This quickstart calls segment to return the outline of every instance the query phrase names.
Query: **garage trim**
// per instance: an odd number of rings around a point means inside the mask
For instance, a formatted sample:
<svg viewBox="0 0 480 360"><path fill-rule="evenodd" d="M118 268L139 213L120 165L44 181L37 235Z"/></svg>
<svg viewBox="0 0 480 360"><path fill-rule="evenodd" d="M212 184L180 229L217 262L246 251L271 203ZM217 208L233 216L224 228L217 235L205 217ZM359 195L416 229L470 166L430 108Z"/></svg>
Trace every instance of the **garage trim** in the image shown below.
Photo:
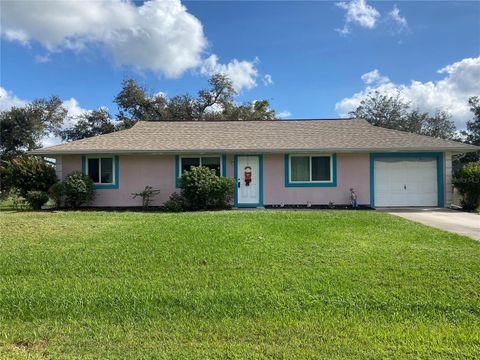
<svg viewBox="0 0 480 360"><path fill-rule="evenodd" d="M370 153L370 207L375 208L375 173L374 167L375 159L382 158L420 157L431 158L435 158L437 163L437 180L438 200L437 207L444 207L444 197L443 164L443 152L396 152L394 153Z"/></svg>

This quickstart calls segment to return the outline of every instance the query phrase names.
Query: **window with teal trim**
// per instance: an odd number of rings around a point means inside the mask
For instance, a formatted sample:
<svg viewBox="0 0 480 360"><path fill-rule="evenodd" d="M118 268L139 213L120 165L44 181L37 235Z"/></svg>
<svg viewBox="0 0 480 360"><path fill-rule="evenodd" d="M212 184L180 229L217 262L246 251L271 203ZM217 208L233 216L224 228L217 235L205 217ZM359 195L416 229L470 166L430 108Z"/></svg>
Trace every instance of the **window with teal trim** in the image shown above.
<svg viewBox="0 0 480 360"><path fill-rule="evenodd" d="M111 185L115 184L115 179L114 175L115 171L115 162L113 157L86 157L86 174L92 179L95 184L102 185Z"/></svg>
<svg viewBox="0 0 480 360"><path fill-rule="evenodd" d="M333 180L332 155L290 155L289 160L289 183L331 183Z"/></svg>
<svg viewBox="0 0 480 360"><path fill-rule="evenodd" d="M215 171L216 176L220 176L223 174L222 170L222 165L221 156L181 156L179 160L180 162L180 172L179 177L184 171L188 171L194 166L203 166Z"/></svg>

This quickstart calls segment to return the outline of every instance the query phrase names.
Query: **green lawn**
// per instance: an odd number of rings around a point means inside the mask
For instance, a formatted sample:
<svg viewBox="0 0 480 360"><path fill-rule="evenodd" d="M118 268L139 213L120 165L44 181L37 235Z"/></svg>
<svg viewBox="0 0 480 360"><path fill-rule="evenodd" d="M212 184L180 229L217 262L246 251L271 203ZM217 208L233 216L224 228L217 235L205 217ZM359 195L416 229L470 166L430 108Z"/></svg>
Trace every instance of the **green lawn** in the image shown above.
<svg viewBox="0 0 480 360"><path fill-rule="evenodd" d="M298 211L230 211L186 214L90 212L0 212L0 358L174 358L178 359L201 358L327 358L480 358L480 243L383 213L360 211Z"/></svg>

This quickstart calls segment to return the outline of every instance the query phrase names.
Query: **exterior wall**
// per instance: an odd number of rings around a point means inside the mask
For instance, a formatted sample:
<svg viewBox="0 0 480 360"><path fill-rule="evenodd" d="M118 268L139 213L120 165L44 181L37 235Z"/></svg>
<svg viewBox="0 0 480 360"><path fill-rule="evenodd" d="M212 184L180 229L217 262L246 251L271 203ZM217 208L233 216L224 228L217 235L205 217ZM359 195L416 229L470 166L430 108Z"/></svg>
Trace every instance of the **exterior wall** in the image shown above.
<svg viewBox="0 0 480 360"><path fill-rule="evenodd" d="M62 180L66 177L65 176L74 171L80 171L82 170L81 163L81 156L79 155L69 155L67 156L63 156L59 158L57 158L57 162L60 158L61 159L62 167L62 171L61 178Z"/></svg>
<svg viewBox="0 0 480 360"><path fill-rule="evenodd" d="M349 204L349 189L353 187L357 191L359 205L370 205L370 156L366 153L357 153L343 154L336 154L337 170L337 187L285 187L285 165L284 154L263 154L263 205L304 205L309 202L313 205L327 204L331 202L335 204ZM119 189L97 189L95 201L92 206L141 206L141 198L132 199L132 193L141 191L147 185L160 189L160 193L155 199L152 205L157 206L163 204L173 192L178 190L175 185L175 155L155 156L128 156L120 155L119 160ZM62 179L73 171L81 171L82 163L80 155L57 157L57 175ZM452 166L451 153L444 153L443 168L445 206L450 206L452 201L452 189L451 182ZM234 171L234 154L227 154L226 161L226 177L233 177Z"/></svg>
<svg viewBox="0 0 480 360"><path fill-rule="evenodd" d="M337 154L337 187L285 187L285 166L283 154L265 154L263 160L263 179L264 205L277 205L282 204L305 205L308 201L313 205L317 205L327 204L332 201L335 204L350 204L350 188L354 188L357 192L359 204L366 205L370 204L370 189L369 154Z"/></svg>
<svg viewBox="0 0 480 360"><path fill-rule="evenodd" d="M447 207L451 207L453 200L453 196L452 173L452 154L449 152L445 152L444 155L444 180L445 178L444 185L444 206Z"/></svg>
<svg viewBox="0 0 480 360"><path fill-rule="evenodd" d="M63 171L62 156L55 158L55 169L57 178L61 180L63 179Z"/></svg>
<svg viewBox="0 0 480 360"><path fill-rule="evenodd" d="M132 199L132 193L142 191L147 184L160 190L160 194L156 196L152 204L154 207L160 205L168 199L172 192L176 191L175 182L175 156L123 156L122 154L119 158L119 185L118 189L96 189L96 197L93 206L112 206L116 207L129 206L141 206L141 198ZM63 177L73 171L81 171L81 156L64 156L62 160Z"/></svg>
<svg viewBox="0 0 480 360"><path fill-rule="evenodd" d="M226 154L226 176L230 178L233 178L234 176L234 155L232 154Z"/></svg>

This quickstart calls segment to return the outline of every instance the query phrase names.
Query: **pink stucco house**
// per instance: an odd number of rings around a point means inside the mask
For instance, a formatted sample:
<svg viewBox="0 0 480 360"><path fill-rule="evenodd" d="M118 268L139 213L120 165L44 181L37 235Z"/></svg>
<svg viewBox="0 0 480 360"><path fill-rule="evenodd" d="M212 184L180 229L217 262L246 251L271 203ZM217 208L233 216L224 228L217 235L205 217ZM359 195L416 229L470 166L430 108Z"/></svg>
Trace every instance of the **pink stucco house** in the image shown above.
<svg viewBox="0 0 480 360"><path fill-rule="evenodd" d="M57 173L60 179L72 171L81 170L90 176L96 184L97 192L94 206L108 207L139 206L141 200L132 198L132 193L141 191L147 184L161 190L153 205L160 205L166 201L171 193L178 190L178 178L183 170L200 165L214 169L219 175L236 178L234 207L259 207L263 206L349 204L350 187L356 190L359 204L373 207L404 206L424 206L441 207L450 205L452 197L451 175L452 167L452 154L476 151L480 148L456 142L376 127L361 119L330 119L326 120L222 121L157 121L139 122L130 129L36 150L31 153L56 159Z"/></svg>

